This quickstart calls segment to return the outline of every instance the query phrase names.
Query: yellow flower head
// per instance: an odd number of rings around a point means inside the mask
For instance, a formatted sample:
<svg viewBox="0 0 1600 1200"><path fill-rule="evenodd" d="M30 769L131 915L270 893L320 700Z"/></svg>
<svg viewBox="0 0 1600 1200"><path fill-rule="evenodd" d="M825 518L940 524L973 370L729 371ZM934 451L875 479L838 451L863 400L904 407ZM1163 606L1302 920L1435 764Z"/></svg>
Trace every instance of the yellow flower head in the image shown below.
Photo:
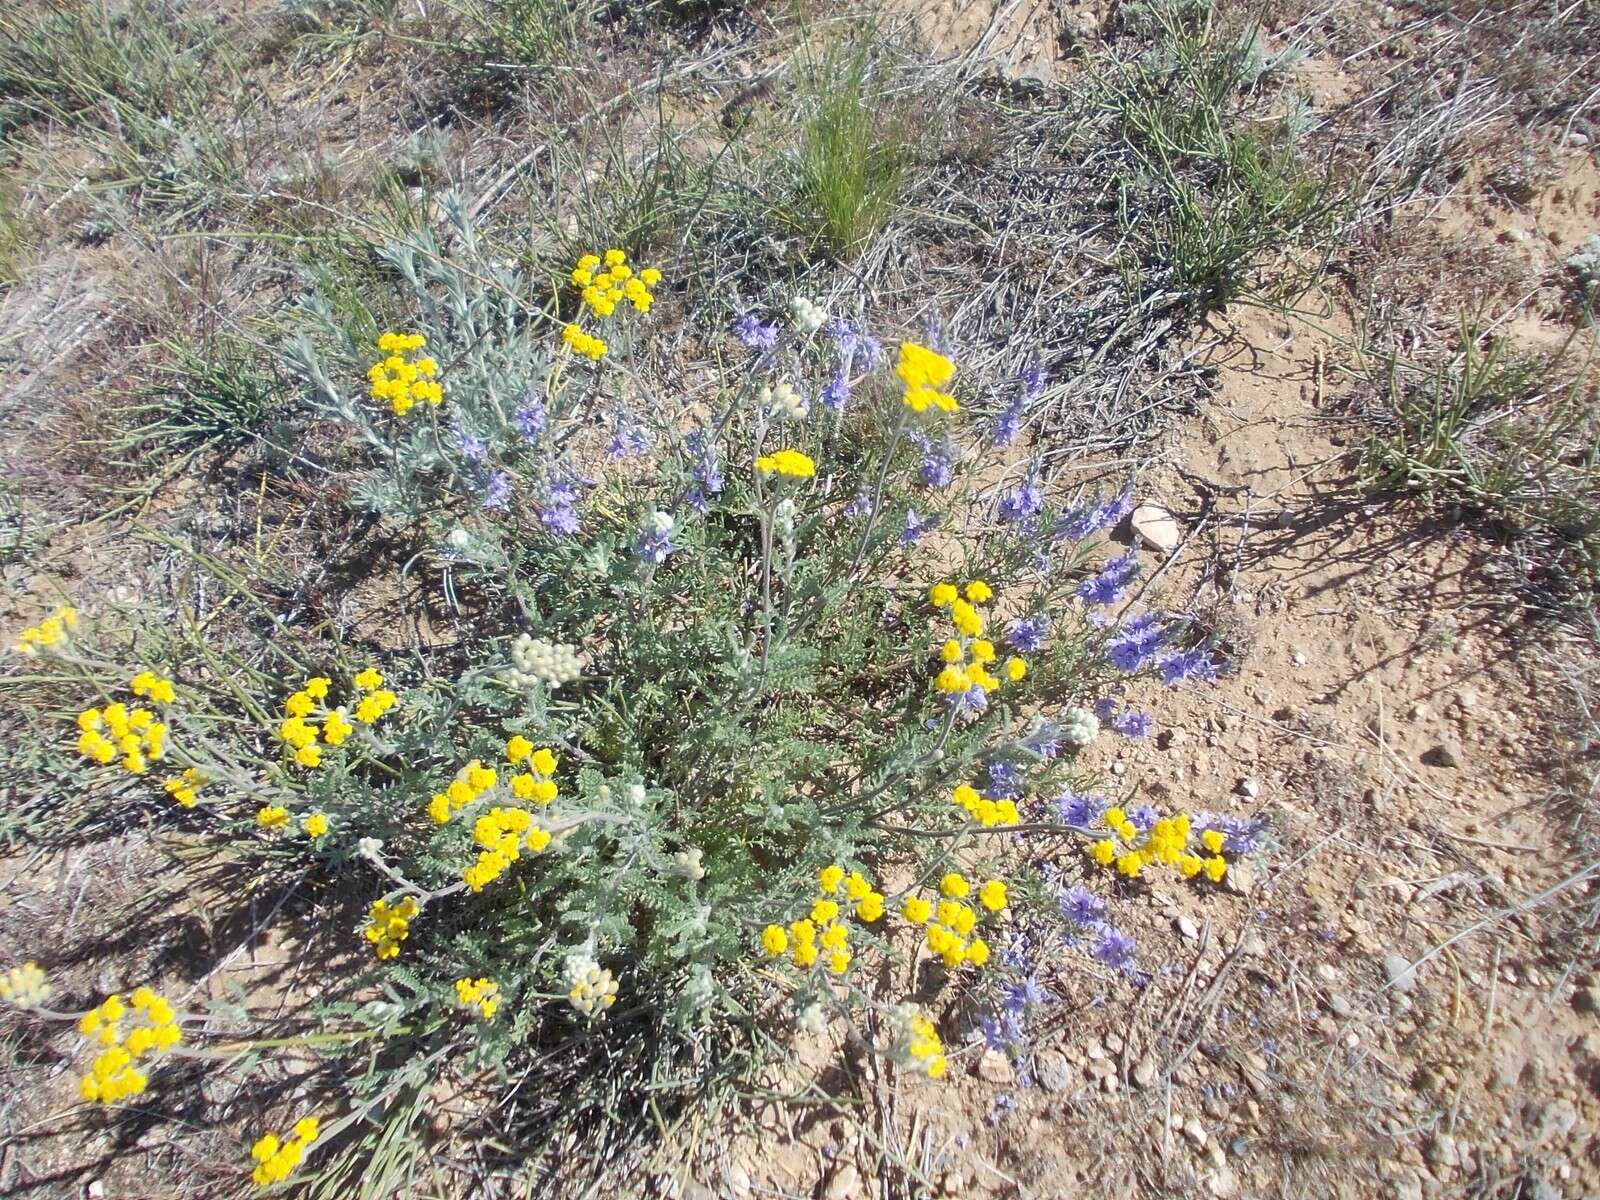
<svg viewBox="0 0 1600 1200"><path fill-rule="evenodd" d="M958 899L966 896L970 890L970 886L963 876L956 872L949 872L940 880L940 890L945 896Z"/></svg>
<svg viewBox="0 0 1600 1200"><path fill-rule="evenodd" d="M831 894L836 892L845 876L843 868L836 864L824 868L819 872L818 879L819 887L824 893Z"/></svg>
<svg viewBox="0 0 1600 1200"><path fill-rule="evenodd" d="M959 597L959 592L953 584L946 582L933 584L929 591L929 601L937 608L945 608L955 601Z"/></svg>
<svg viewBox="0 0 1600 1200"><path fill-rule="evenodd" d="M791 449L782 449L771 454L758 457L755 463L757 470L764 474L776 474L782 477L797 479L806 479L814 477L816 472L815 463L810 457L799 451Z"/></svg>
<svg viewBox="0 0 1600 1200"><path fill-rule="evenodd" d="M769 924L764 929L761 940L763 949L771 957L778 957L784 954L788 948L789 940L787 934L781 926L774 924Z"/></svg>
<svg viewBox="0 0 1600 1200"><path fill-rule="evenodd" d="M983 906L991 911L998 912L1006 908L1008 901L1006 885L1001 881L991 879L983 884L978 893L978 899Z"/></svg>

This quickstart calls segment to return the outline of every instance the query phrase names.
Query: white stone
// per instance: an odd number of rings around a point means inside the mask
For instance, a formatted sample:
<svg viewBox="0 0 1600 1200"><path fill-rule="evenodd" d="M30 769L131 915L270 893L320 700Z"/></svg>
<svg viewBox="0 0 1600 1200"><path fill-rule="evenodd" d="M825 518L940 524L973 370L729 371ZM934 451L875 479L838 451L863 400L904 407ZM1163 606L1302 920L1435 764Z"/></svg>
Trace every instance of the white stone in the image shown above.
<svg viewBox="0 0 1600 1200"><path fill-rule="evenodd" d="M1182 531L1176 519L1163 507L1153 504L1143 504L1136 507L1130 518L1130 527L1147 548L1165 553L1175 550L1182 541Z"/></svg>

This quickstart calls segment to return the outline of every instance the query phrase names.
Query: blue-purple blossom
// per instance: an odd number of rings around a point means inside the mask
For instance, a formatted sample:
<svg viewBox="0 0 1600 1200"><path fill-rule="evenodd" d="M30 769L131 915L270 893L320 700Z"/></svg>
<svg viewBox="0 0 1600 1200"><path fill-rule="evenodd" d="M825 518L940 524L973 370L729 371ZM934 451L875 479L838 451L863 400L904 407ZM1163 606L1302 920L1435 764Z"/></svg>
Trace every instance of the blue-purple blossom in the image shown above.
<svg viewBox="0 0 1600 1200"><path fill-rule="evenodd" d="M714 442L707 438L705 432L696 430L685 437L685 451L693 461L692 470L694 484L684 501L697 512L704 514L709 510L711 497L720 494L725 485L718 461Z"/></svg>
<svg viewBox="0 0 1600 1200"><path fill-rule="evenodd" d="M1007 522L1017 522L1025 520L1037 514L1043 506L1044 499L1043 492L1035 477L1030 477L1026 482L1006 493L1000 499L998 508L1000 518Z"/></svg>
<svg viewBox="0 0 1600 1200"><path fill-rule="evenodd" d="M539 510L539 518L546 528L562 536L571 536L577 533L580 526L576 509L577 491L574 485L566 481L556 481L548 486L544 503Z"/></svg>
<svg viewBox="0 0 1600 1200"><path fill-rule="evenodd" d="M848 518L856 518L868 515L872 510L872 494L866 490L861 489L843 511L843 515Z"/></svg>
<svg viewBox="0 0 1600 1200"><path fill-rule="evenodd" d="M1024 1030L1017 1014L1010 1012L1002 1012L992 1015L988 1015L978 1018L977 1027L987 1047L992 1050L1003 1051L1023 1040L1025 1035Z"/></svg>
<svg viewBox="0 0 1600 1200"><path fill-rule="evenodd" d="M1129 806L1126 810L1126 818L1143 834L1148 834L1151 829L1159 818L1157 811L1152 806L1140 804Z"/></svg>
<svg viewBox="0 0 1600 1200"><path fill-rule="evenodd" d="M515 412L513 420L521 437L528 442L535 441L545 429L545 406L536 398L530 396Z"/></svg>
<svg viewBox="0 0 1600 1200"><path fill-rule="evenodd" d="M1030 731L1022 740L1022 745L1031 752L1046 760L1054 759L1060 752L1062 733L1060 726L1050 722L1041 722L1038 726Z"/></svg>
<svg viewBox="0 0 1600 1200"><path fill-rule="evenodd" d="M847 375L851 372L857 355L861 357L864 369L871 370L881 366L886 360L886 355L881 341L865 330L841 319L829 320L823 331L836 342L840 358L840 375Z"/></svg>
<svg viewBox="0 0 1600 1200"><path fill-rule="evenodd" d="M671 533L648 529L641 532L634 546L635 553L642 561L656 565L663 563L675 549L671 541Z"/></svg>
<svg viewBox="0 0 1600 1200"><path fill-rule="evenodd" d="M1209 830L1216 830L1224 835L1223 851L1230 855L1240 856L1254 853L1260 847L1261 837L1268 823L1262 818L1234 818L1203 811L1195 814L1192 819L1195 832L1200 835Z"/></svg>
<svg viewBox="0 0 1600 1200"><path fill-rule="evenodd" d="M1035 357L1024 367L1018 378L1018 383L1022 386L1024 397L1031 398L1037 395L1044 387L1048 381L1048 376L1043 363L1039 358Z"/></svg>
<svg viewBox="0 0 1600 1200"><path fill-rule="evenodd" d="M1103 798L1090 794L1080 794L1065 788L1053 801L1060 823L1081 828L1087 827L1098 818L1107 806Z"/></svg>
<svg viewBox="0 0 1600 1200"><path fill-rule="evenodd" d="M974 683L964 692L954 694L953 701L959 711L975 715L981 714L986 711L989 705L988 695L984 688Z"/></svg>
<svg viewBox="0 0 1600 1200"><path fill-rule="evenodd" d="M1021 654L1032 654L1043 648L1048 637L1051 626L1051 619L1046 614L1038 614L1034 616L1020 619L1012 624L1006 636L1007 643Z"/></svg>
<svg viewBox="0 0 1600 1200"><path fill-rule="evenodd" d="M905 524L900 536L901 543L905 545L912 545L919 541L924 534L938 524L937 516L926 519L920 518L914 509L908 509L905 520Z"/></svg>
<svg viewBox="0 0 1600 1200"><path fill-rule="evenodd" d="M1081 926L1092 926L1103 918L1105 907L1102 899L1086 889L1079 886L1073 886L1062 891L1059 898L1059 904L1062 915L1070 923Z"/></svg>
<svg viewBox="0 0 1600 1200"><path fill-rule="evenodd" d="M851 388L845 373L842 369L820 390L819 399L825 409L834 413L842 413L851 397Z"/></svg>
<svg viewBox="0 0 1600 1200"><path fill-rule="evenodd" d="M1145 613L1128 621L1107 641L1107 659L1117 669L1130 673L1137 671L1151 661L1165 640L1168 630L1159 614Z"/></svg>
<svg viewBox="0 0 1600 1200"><path fill-rule="evenodd" d="M1108 605L1118 602L1124 590L1140 569L1136 550L1130 550L1107 561L1098 573L1081 581L1077 589L1077 595L1087 603L1099 605Z"/></svg>
<svg viewBox="0 0 1600 1200"><path fill-rule="evenodd" d="M1119 703L1113 696L1107 696L1096 701L1092 708L1100 722L1122 736L1133 738L1145 738L1154 731L1154 720L1147 714L1132 710L1119 709Z"/></svg>
<svg viewBox="0 0 1600 1200"><path fill-rule="evenodd" d="M1108 501L1102 501L1098 495L1094 502L1078 506L1057 521L1052 534L1056 540L1081 541L1097 531L1111 528L1118 524L1133 510L1133 489L1131 481L1123 490Z"/></svg>
<svg viewBox="0 0 1600 1200"><path fill-rule="evenodd" d="M512 478L509 472L502 470L496 470L489 473L484 488L484 494L481 504L484 509L504 509L509 502L512 489Z"/></svg>
<svg viewBox="0 0 1600 1200"><path fill-rule="evenodd" d="M456 433L457 444L460 451L465 458L472 462L481 464L487 460L488 445L485 440L472 434L463 427L458 426Z"/></svg>
<svg viewBox="0 0 1600 1200"><path fill-rule="evenodd" d="M1150 736L1154 730L1154 722L1149 714L1132 710L1126 710L1111 719L1110 728L1115 732L1126 737L1138 739Z"/></svg>
<svg viewBox="0 0 1600 1200"><path fill-rule="evenodd" d="M1003 1012L1020 1015L1030 1008L1045 1004L1052 998L1049 992L1039 982L1037 975L1030 971L1020 982L1008 983L1003 990Z"/></svg>
<svg viewBox="0 0 1600 1200"><path fill-rule="evenodd" d="M1184 651L1172 652L1162 656L1158 663L1163 682L1168 686L1176 686L1191 679L1197 679L1207 682L1216 682L1218 678L1218 665L1211 659L1209 648L1203 644Z"/></svg>
<svg viewBox="0 0 1600 1200"><path fill-rule="evenodd" d="M1113 969L1122 970L1131 966L1135 951L1135 944L1133 938L1107 924L1100 927L1091 954L1094 959L1104 965Z"/></svg>
<svg viewBox="0 0 1600 1200"><path fill-rule="evenodd" d="M737 318L730 327L731 331L746 348L764 353L776 348L779 332L777 324L766 324L752 311Z"/></svg>
<svg viewBox="0 0 1600 1200"><path fill-rule="evenodd" d="M606 452L611 459L620 460L644 455L649 451L650 441L642 425L631 413L624 409L612 414L612 438Z"/></svg>
<svg viewBox="0 0 1600 1200"><path fill-rule="evenodd" d="M1020 399L1014 401L998 414L991 429L990 440L994 447L1003 447L1011 445L1020 433L1022 410L1022 403Z"/></svg>
<svg viewBox="0 0 1600 1200"><path fill-rule="evenodd" d="M924 457L919 470L920 477L924 485L933 489L947 489L953 481L954 469L954 448L946 441L942 446L929 443L924 446Z"/></svg>
<svg viewBox="0 0 1600 1200"><path fill-rule="evenodd" d="M1005 799L1016 800L1021 794L1024 774L1018 764L1005 759L994 759L989 762L987 768L988 779L983 790L985 795L995 799Z"/></svg>

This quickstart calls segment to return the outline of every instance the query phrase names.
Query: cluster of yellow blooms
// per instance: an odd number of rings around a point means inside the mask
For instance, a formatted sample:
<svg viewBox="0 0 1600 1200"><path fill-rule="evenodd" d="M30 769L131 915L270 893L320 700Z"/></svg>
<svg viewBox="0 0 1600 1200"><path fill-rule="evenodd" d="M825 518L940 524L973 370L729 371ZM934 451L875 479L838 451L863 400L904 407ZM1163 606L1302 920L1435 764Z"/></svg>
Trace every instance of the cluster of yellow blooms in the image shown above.
<svg viewBox="0 0 1600 1200"><path fill-rule="evenodd" d="M199 769L191 767L184 770L180 775L169 778L163 784L164 790L176 803L185 808L193 808L197 802L198 791L210 780Z"/></svg>
<svg viewBox="0 0 1600 1200"><path fill-rule="evenodd" d="M38 1007L48 998L51 988L43 971L36 963L30 961L14 967L0 975L0 1000L21 1008Z"/></svg>
<svg viewBox="0 0 1600 1200"><path fill-rule="evenodd" d="M612 248L605 251L604 258L593 254L584 254L578 261L571 274L572 283L580 288L583 303L601 318L610 317L625 299L641 314L648 313L654 298L651 290L660 283L663 274L655 268L646 268L636 273L627 265L627 255L620 249Z"/></svg>
<svg viewBox="0 0 1600 1200"><path fill-rule="evenodd" d="M498 984L488 979L481 977L475 980L468 977L464 977L454 982L458 1006L466 1010L476 1009L483 1019L492 1019L500 1004Z"/></svg>
<svg viewBox="0 0 1600 1200"><path fill-rule="evenodd" d="M536 854L547 848L552 840L550 832L535 822L531 813L521 808L495 806L476 820L473 833L474 841L482 848L475 863L463 871L463 877L470 890L476 893L500 876L519 858L522 848Z"/></svg>
<svg viewBox="0 0 1600 1200"><path fill-rule="evenodd" d="M436 408L443 399L442 387L436 380L439 364L430 356L412 357L415 352L424 348L427 340L420 334L405 334L388 331L379 336L377 343L378 349L385 357L372 365L368 372L371 395L374 399L387 400L396 415L403 416L420 400Z"/></svg>
<svg viewBox="0 0 1600 1200"><path fill-rule="evenodd" d="M258 810L256 816L258 824L267 829L274 830L287 827L291 819L290 811L281 805L267 805ZM313 812L302 818L302 828L309 837L315 839L323 837L329 829L329 820L326 815L320 812Z"/></svg>
<svg viewBox="0 0 1600 1200"><path fill-rule="evenodd" d="M790 923L788 927L776 924L766 925L761 937L762 947L769 957L778 958L790 950L796 967L811 968L825 951L829 971L836 975L845 974L851 962L848 926L840 920L841 904L833 897L842 893L847 902L853 905L855 917L868 925L881 919L885 911L885 899L859 871L846 872L839 864L832 864L818 873L819 896L813 903L807 916Z"/></svg>
<svg viewBox="0 0 1600 1200"><path fill-rule="evenodd" d="M145 1056L169 1050L181 1041L176 1015L169 1001L148 987L139 987L130 994L127 1004L115 993L82 1017L78 1025L80 1034L104 1048L92 1063L90 1073L79 1081L80 1097L89 1102L113 1103L145 1091L148 1076L134 1065ZM124 1017L129 1027L124 1031Z"/></svg>
<svg viewBox="0 0 1600 1200"><path fill-rule="evenodd" d="M891 1015L891 1023L896 1035L889 1053L896 1061L936 1080L945 1073L947 1065L942 1043L933 1025L912 1003L898 1005Z"/></svg>
<svg viewBox="0 0 1600 1200"><path fill-rule="evenodd" d="M1156 864L1174 868L1185 880L1203 874L1213 883L1220 883L1228 870L1222 852L1226 837L1220 830L1210 829L1201 832L1199 842L1204 855L1191 851L1192 832L1190 818L1184 813L1156 820L1147 832L1142 831L1120 807L1110 807L1100 817L1110 836L1096 840L1086 847L1087 853L1097 864L1114 869L1127 878L1137 878L1145 867Z"/></svg>
<svg viewBox="0 0 1600 1200"><path fill-rule="evenodd" d="M1009 799L993 800L982 796L970 785L962 784L952 789L951 802L979 822L982 827L991 828L1001 825L1015 825L1020 823L1020 815L1014 802Z"/></svg>
<svg viewBox="0 0 1600 1200"><path fill-rule="evenodd" d="M980 915L966 900L972 893L972 886L961 873L949 872L941 880L938 901L931 901L919 895L908 896L902 904L902 917L913 926L925 926L925 940L929 950L941 958L946 967L953 970L965 964L980 968L986 964L990 956L989 946L981 937L972 936ZM992 878L977 888L976 899L981 907L991 913L1003 912L1009 902L1005 883Z"/></svg>
<svg viewBox="0 0 1600 1200"><path fill-rule="evenodd" d="M394 958L399 954L400 944L409 936L409 924L420 911L420 906L414 897L408 895L392 906L380 898L371 905L369 921L364 931L365 938L374 945L376 955L380 960Z"/></svg>
<svg viewBox="0 0 1600 1200"><path fill-rule="evenodd" d="M815 476L816 469L814 460L802 452L792 449L781 449L771 454L758 457L755 461L756 469L764 474L776 474L783 477L797 479L807 479Z"/></svg>
<svg viewBox="0 0 1600 1200"><path fill-rule="evenodd" d="M128 685L135 697L145 698L155 703L164 704L173 704L176 699L175 686L172 680L161 677L150 671L146 670L135 675Z"/></svg>
<svg viewBox="0 0 1600 1200"><path fill-rule="evenodd" d="M899 350L896 373L905 385L903 403L915 413L923 413L931 406L945 412L956 412L959 407L953 396L942 390L948 385L955 372L954 364L944 355L915 343L903 342Z"/></svg>
<svg viewBox="0 0 1600 1200"><path fill-rule="evenodd" d="M325 704L332 682L328 677L316 676L305 681L301 688L286 698L283 705L286 716L278 727L277 736L294 750L294 761L305 768L318 768L322 762L322 746L318 744L319 737L329 747L338 748L355 730L345 706L329 709ZM354 675L353 683L360 694L353 720L362 724L373 725L390 711L397 702L396 693L383 687L383 675L372 666Z"/></svg>
<svg viewBox="0 0 1600 1200"><path fill-rule="evenodd" d="M76 720L79 731L76 747L79 754L103 765L110 764L120 755L121 766L130 773L143 774L151 762L159 761L165 756L168 727L149 709L140 706L131 711L120 701L102 707L90 707L79 713ZM170 695L171 683L163 680L162 695Z"/></svg>
<svg viewBox="0 0 1600 1200"><path fill-rule="evenodd" d="M607 353L609 346L603 339L587 333L576 323L569 323L563 327L562 341L577 354L588 358L592 361L597 361Z"/></svg>
<svg viewBox="0 0 1600 1200"><path fill-rule="evenodd" d="M265 1188L287 1179L299 1165L306 1149L319 1137L320 1125L318 1118L310 1116L299 1119L294 1125L292 1134L281 1140L269 1132L256 1141L250 1154L257 1164L252 1173L252 1179L259 1186Z"/></svg>
<svg viewBox="0 0 1600 1200"><path fill-rule="evenodd" d="M929 591L929 601L939 610L949 609L949 620L957 636L947 640L941 645L940 658L945 665L934 682L940 691L953 695L965 693L975 686L990 694L1001 686L1000 678L989 669L997 662L997 653L992 642L981 637L987 622L978 607L993 599L993 591L984 580L971 580L961 589L949 582L934 584ZM1008 681L1019 682L1026 677L1028 669L1025 660L1012 655L1006 659L1000 670Z"/></svg>
<svg viewBox="0 0 1600 1200"><path fill-rule="evenodd" d="M547 748L537 748L525 737L516 734L506 742L506 759L512 765L526 764L527 769L512 776L509 782L512 794L518 799L534 801L542 805L550 804L558 794L558 787L552 778L558 765L554 751ZM498 773L492 768L484 767L480 760L474 758L458 771L451 784L442 792L434 794L428 805L428 813L436 824L445 825L454 814L475 801L499 783Z"/></svg>
<svg viewBox="0 0 1600 1200"><path fill-rule="evenodd" d="M38 624L24 629L19 636L19 640L14 648L18 653L35 654L42 648L51 648L65 641L69 631L76 627L78 621L77 610L71 606L60 606Z"/></svg>

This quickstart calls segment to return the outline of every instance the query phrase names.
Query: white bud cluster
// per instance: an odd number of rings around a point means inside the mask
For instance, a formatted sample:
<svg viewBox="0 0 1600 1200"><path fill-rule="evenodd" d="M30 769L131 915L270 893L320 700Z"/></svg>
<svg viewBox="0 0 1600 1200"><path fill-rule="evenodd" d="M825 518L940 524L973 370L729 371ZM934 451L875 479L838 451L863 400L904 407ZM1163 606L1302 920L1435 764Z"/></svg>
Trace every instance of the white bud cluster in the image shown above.
<svg viewBox="0 0 1600 1200"><path fill-rule="evenodd" d="M790 307L791 316L797 330L803 334L813 333L824 324L827 318L827 311L805 296L796 296L792 301Z"/></svg>
<svg viewBox="0 0 1600 1200"><path fill-rule="evenodd" d="M618 985L611 972L603 968L589 955L580 953L568 956L564 965L564 976L568 989L568 1000L581 1015L591 1019L613 1005L617 997Z"/></svg>
<svg viewBox="0 0 1600 1200"><path fill-rule="evenodd" d="M689 879L697 881L703 879L706 873L703 864L703 851L697 847L692 847L674 854L672 861L677 872Z"/></svg>
<svg viewBox="0 0 1600 1200"><path fill-rule="evenodd" d="M524 633L515 640L511 649L512 666L505 671L504 677L511 686L523 690L530 689L540 682L554 690L579 678L582 673L582 666L575 647L534 638Z"/></svg>
<svg viewBox="0 0 1600 1200"><path fill-rule="evenodd" d="M1097 717L1092 711L1081 708L1073 708L1066 711L1060 722L1062 740L1069 745L1078 748L1086 747L1096 739L1100 732L1100 723Z"/></svg>
<svg viewBox="0 0 1600 1200"><path fill-rule="evenodd" d="M809 413L809 405L789 382L779 382L776 387L764 386L758 394L758 400L774 417L799 421Z"/></svg>
<svg viewBox="0 0 1600 1200"><path fill-rule="evenodd" d="M813 1001L798 1013L796 1019L796 1026L799 1031L815 1035L820 1035L825 1032L827 1024L826 1014L821 1001Z"/></svg>

